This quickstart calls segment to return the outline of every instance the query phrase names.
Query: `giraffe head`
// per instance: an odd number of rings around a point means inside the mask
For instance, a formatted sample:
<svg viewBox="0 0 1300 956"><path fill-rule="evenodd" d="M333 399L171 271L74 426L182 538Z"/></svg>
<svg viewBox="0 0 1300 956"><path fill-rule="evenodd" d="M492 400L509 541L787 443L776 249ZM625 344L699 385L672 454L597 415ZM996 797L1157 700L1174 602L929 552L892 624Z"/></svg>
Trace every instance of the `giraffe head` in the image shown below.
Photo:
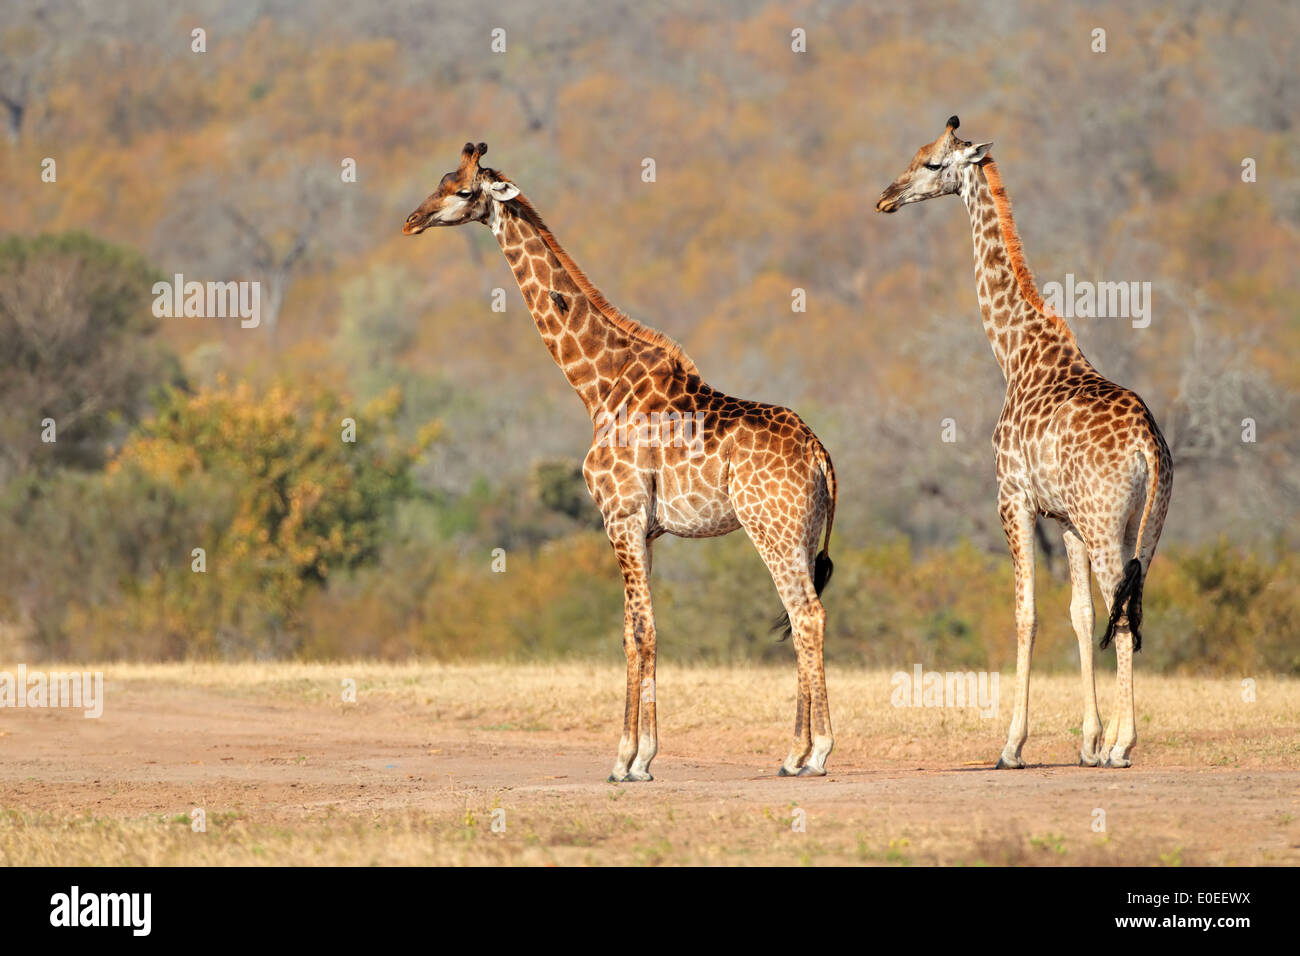
<svg viewBox="0 0 1300 956"><path fill-rule="evenodd" d="M504 203L520 194L518 187L503 178L493 169L479 165L479 160L488 151L487 143L465 143L457 169L445 174L434 191L408 217L403 228L404 235L416 235L433 226L453 226L475 221L486 222L494 203Z"/></svg>
<svg viewBox="0 0 1300 956"><path fill-rule="evenodd" d="M908 168L883 191L876 205L877 212L893 213L904 205L959 192L963 168L979 163L988 155L993 143L973 144L957 137L955 133L960 121L954 114L947 122L946 128L937 140L918 149Z"/></svg>

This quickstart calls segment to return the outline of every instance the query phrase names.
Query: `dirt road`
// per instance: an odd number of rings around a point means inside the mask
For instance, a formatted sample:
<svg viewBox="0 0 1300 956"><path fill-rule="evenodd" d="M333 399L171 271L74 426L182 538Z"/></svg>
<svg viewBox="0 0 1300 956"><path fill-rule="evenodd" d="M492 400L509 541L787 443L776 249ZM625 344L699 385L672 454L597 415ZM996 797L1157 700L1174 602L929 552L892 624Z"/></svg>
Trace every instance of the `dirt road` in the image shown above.
<svg viewBox="0 0 1300 956"><path fill-rule="evenodd" d="M958 735L919 735L909 743L887 731L836 748L827 779L780 778L774 775L788 740L778 729L676 727L666 719L652 783L613 785L603 782L612 760L617 713L607 714L608 730L536 728L495 719L490 699L471 712L438 710L421 692L378 694L349 706L303 690L138 679L109 683L112 704L97 721L68 710L0 710L0 860L6 863L748 863L1139 864L1300 863L1300 775L1293 756L1234 767L1180 765L1153 746L1128 771L1079 768L1069 734L1032 738L1026 756L1045 761L1020 771L997 771L970 758L998 752Z"/></svg>

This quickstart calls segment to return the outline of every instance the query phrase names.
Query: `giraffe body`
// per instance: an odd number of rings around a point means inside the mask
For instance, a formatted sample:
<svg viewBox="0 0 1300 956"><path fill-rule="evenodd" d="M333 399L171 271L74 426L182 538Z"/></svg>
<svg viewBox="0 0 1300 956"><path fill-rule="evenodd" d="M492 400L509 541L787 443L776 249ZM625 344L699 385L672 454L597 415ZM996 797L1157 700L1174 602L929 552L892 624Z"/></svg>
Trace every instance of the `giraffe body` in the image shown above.
<svg viewBox="0 0 1300 956"><path fill-rule="evenodd" d="M1132 652L1140 647L1141 588L1163 526L1171 494L1173 473L1170 452L1152 414L1137 394L1104 378L1084 357L1067 325L1043 303L1024 258L1009 203L987 144L975 145L955 137L958 121L954 115L938 140L920 148L906 171L882 193L876 210L891 213L910 203L953 193L960 195L971 219L977 290L984 328L1008 386L994 437L999 514L1013 558L1016 594L1017 656L1016 693L1008 739L997 766L1023 768L1022 749L1027 736L1029 671L1037 624L1034 603L1034 527L1038 515L1055 518L1063 529L1072 582L1071 619L1079 645L1084 702L1081 764L1127 767L1136 738L1132 673ZM1103 648L1113 637L1117 656L1116 712L1103 737L1096 699L1092 646L1094 620L1090 583L1095 573L1110 613Z"/></svg>
<svg viewBox="0 0 1300 956"><path fill-rule="evenodd" d="M797 700L794 742L780 773L822 776L833 744L823 662L825 612L818 597L832 566L827 552L836 498L835 472L825 448L799 416L788 409L734 398L708 386L677 343L615 310L587 279L513 183L478 162L487 145L467 143L459 165L408 219L403 232L417 234L432 226L482 222L489 226L507 259L547 349L583 403L593 424L593 441L583 464L584 476L622 570L625 594L624 647L627 664L624 724L611 781L651 780L650 763L657 753L656 632L649 582L652 543L665 533L690 538L718 536L744 527L769 569L789 620L797 657Z"/></svg>

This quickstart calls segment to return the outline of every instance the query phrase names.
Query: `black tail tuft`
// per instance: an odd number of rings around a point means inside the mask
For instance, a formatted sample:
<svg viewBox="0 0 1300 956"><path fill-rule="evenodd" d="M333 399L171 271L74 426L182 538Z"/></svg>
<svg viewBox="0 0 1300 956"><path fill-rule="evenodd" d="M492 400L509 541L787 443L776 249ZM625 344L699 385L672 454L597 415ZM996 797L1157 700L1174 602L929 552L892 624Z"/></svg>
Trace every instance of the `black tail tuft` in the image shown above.
<svg viewBox="0 0 1300 956"><path fill-rule="evenodd" d="M828 583L833 573L833 563L827 551L823 550L816 557L814 567L813 582L816 593L819 597ZM793 629L787 612L781 615L775 622L771 630L775 632L781 632L780 642L791 636Z"/></svg>
<svg viewBox="0 0 1300 956"><path fill-rule="evenodd" d="M1143 586L1142 566L1140 560L1134 558L1125 565L1123 578L1116 591L1106 632L1099 646L1103 649L1107 648L1112 640L1121 617L1126 617L1133 640L1133 650L1141 651L1142 590Z"/></svg>

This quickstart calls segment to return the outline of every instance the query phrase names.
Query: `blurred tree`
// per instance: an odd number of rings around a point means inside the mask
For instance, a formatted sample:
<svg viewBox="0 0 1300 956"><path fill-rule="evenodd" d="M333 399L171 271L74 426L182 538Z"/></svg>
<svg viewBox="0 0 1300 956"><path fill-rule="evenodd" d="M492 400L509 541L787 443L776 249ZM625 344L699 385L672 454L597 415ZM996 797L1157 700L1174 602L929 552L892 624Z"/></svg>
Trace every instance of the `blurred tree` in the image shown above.
<svg viewBox="0 0 1300 956"><path fill-rule="evenodd" d="M46 0L7 0L0 24L0 106L4 109L5 131L10 143L16 143L22 134L29 111L36 100L44 94L49 78L50 69L60 45L66 47L72 45L63 34L78 15L86 12L80 3L55 4Z"/></svg>
<svg viewBox="0 0 1300 956"><path fill-rule="evenodd" d="M534 466L533 477L538 498L544 507L565 515L588 526L600 527L602 523L599 513L591 499L582 470L582 464L574 458L543 460Z"/></svg>
<svg viewBox="0 0 1300 956"><path fill-rule="evenodd" d="M412 445L395 440L391 423L402 402L396 390L359 408L328 390L273 387L261 395L247 385L208 388L192 395L170 391L155 418L138 428L99 480L79 492L95 506L83 511L72 506L73 486L26 490L33 518L20 520L25 550L59 562L48 541L60 539L103 550L79 557L98 571L94 593L69 595L29 578L26 598L23 617L39 622L44 646L88 656L201 657L279 656L294 653L298 639L297 612L304 598L337 571L360 567L376 558L395 504L411 493L410 466L434 435L431 428ZM52 609L49 593L72 598L70 605ZM48 497L53 508L30 505Z"/></svg>
<svg viewBox="0 0 1300 956"><path fill-rule="evenodd" d="M111 446L147 408L150 394L162 384L179 384L179 363L155 335L158 324L151 311L152 285L158 275L137 253L78 232L30 239L16 237L0 240L0 400L0 483L29 468L67 465L88 468L100 466ZM42 421L53 419L53 441Z"/></svg>
<svg viewBox="0 0 1300 956"><path fill-rule="evenodd" d="M246 159L232 176L209 171L199 174L181 190L157 230L159 251L212 279L250 278L261 283L261 309L259 333L265 335L274 347L280 345L280 322L288 291L302 274L324 265L330 252L349 248L349 218L353 209L352 196L340 179L319 165L274 159Z"/></svg>

